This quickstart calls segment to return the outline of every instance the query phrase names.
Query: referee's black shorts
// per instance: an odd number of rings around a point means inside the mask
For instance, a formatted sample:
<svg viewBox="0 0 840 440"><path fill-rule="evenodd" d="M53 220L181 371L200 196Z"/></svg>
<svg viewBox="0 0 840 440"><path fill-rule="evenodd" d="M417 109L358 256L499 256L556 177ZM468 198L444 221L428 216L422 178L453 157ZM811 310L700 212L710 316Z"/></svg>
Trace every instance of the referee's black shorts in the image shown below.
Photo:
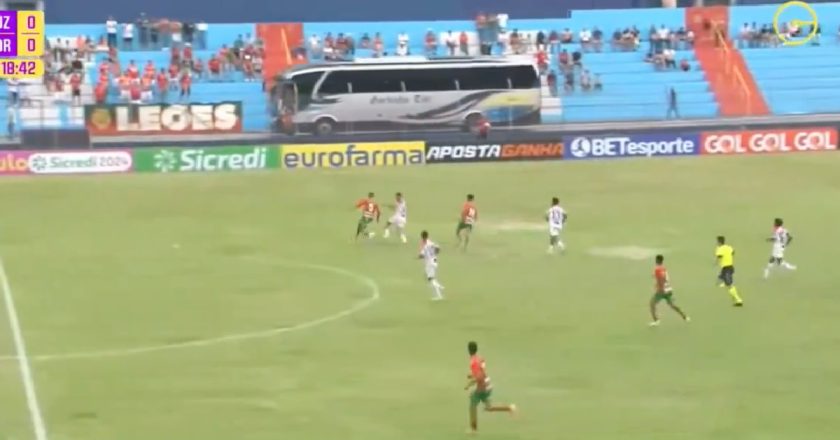
<svg viewBox="0 0 840 440"><path fill-rule="evenodd" d="M731 286L734 282L734 266L726 266L721 268L720 275L719 273L718 279L722 282L727 286Z"/></svg>

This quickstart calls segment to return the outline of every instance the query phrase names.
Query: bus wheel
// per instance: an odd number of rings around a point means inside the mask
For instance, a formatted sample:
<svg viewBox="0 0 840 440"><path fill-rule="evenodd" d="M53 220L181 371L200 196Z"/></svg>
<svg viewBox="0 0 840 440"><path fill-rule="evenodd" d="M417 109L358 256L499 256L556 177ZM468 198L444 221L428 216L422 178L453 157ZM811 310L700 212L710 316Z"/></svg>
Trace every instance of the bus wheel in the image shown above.
<svg viewBox="0 0 840 440"><path fill-rule="evenodd" d="M316 135L324 136L331 134L335 132L335 128L336 122L330 119L324 118L319 120L315 123L315 127L314 131Z"/></svg>
<svg viewBox="0 0 840 440"><path fill-rule="evenodd" d="M462 127L462 131L467 132L476 131L478 127L479 122L482 118L481 114L474 113L467 116L464 122L464 126Z"/></svg>

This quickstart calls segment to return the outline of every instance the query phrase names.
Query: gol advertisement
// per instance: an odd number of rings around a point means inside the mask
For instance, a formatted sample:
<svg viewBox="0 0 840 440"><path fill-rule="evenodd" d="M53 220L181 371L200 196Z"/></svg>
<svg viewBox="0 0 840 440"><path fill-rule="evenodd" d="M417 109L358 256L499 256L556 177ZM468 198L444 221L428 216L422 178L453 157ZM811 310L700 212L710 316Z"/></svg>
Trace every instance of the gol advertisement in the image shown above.
<svg viewBox="0 0 840 440"><path fill-rule="evenodd" d="M334 168L421 165L425 163L425 142L409 141L411 142L378 142L356 143L314 144L300 144L282 145L281 150L281 163L283 168L293 169L298 168Z"/></svg>
<svg viewBox="0 0 840 440"><path fill-rule="evenodd" d="M133 161L131 152L127 150L89 150L87 151L8 151L0 152L0 175L19 175L32 174L39 175L62 174L122 173L133 171Z"/></svg>
<svg viewBox="0 0 840 440"><path fill-rule="evenodd" d="M838 134L836 128L826 127L809 127L805 128L706 132L701 136L702 155L732 155L753 154L788 153L837 150L838 142Z"/></svg>

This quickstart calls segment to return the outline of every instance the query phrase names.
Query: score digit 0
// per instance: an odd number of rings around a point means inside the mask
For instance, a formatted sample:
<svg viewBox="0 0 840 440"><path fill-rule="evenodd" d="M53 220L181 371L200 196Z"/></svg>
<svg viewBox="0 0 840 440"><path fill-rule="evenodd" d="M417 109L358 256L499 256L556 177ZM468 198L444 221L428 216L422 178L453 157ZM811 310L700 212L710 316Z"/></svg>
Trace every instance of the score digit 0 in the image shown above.
<svg viewBox="0 0 840 440"><path fill-rule="evenodd" d="M22 57L38 57L43 55L44 51L44 16L42 11L18 11L17 22L18 22L17 37L17 56Z"/></svg>

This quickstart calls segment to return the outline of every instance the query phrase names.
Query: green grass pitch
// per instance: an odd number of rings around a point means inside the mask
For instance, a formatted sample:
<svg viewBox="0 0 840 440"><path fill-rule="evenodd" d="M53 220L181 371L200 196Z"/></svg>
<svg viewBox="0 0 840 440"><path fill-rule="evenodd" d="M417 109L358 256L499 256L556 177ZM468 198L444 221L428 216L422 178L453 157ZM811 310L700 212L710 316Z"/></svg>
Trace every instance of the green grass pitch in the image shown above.
<svg viewBox="0 0 840 440"><path fill-rule="evenodd" d="M20 317L50 440L262 440L277 439L394 440L462 439L467 426L466 341L477 340L496 388L495 400L519 404L521 415L480 414L480 436L487 439L686 440L834 440L840 430L840 336L840 295L836 265L840 259L840 154L696 158L253 173L4 179L0 184L0 247ZM0 440L34 438L5 310L0 321ZM357 215L351 205L371 190L384 205L397 190L405 193L408 203L410 244L377 239L352 244ZM648 328L647 303L653 287L651 251L665 252L678 303L694 318L688 325L663 306L661 328ZM736 249L736 281L747 307L737 310L715 282L714 239L724 233ZM427 229L443 246L439 273L448 300L434 304L416 253L420 229ZM782 216L795 239L787 256L800 270L761 278L771 247L765 241L775 216ZM568 254L549 256L543 214L556 194L571 217L564 233ZM454 228L463 197L475 192L481 217L468 253L455 252Z"/></svg>

